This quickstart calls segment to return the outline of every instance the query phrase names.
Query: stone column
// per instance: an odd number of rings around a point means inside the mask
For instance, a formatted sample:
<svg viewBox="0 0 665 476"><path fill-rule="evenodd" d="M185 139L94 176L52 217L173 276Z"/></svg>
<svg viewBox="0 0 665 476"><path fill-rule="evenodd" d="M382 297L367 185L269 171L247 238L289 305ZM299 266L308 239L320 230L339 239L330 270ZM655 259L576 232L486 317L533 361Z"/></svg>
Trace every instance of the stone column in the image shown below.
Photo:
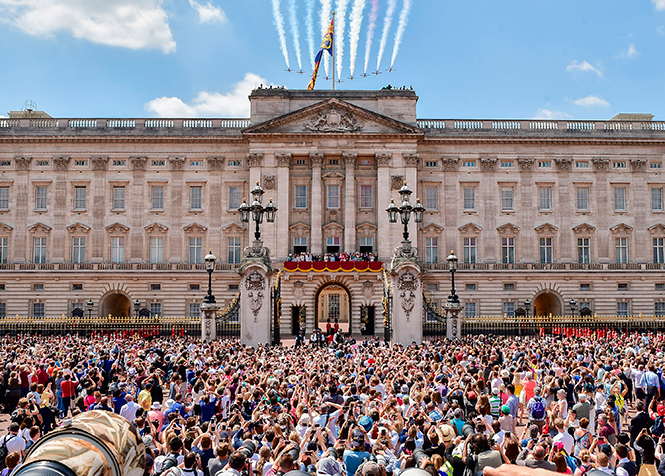
<svg viewBox="0 0 665 476"><path fill-rule="evenodd" d="M125 245L125 258L131 263L138 263L149 262L150 257L149 250L144 254L144 226L151 222L148 221L144 222L149 215L151 194L150 186L146 186L145 176L146 158L142 157L135 157L130 159L133 176L131 187L126 187L126 195L125 200L127 213L126 217L129 222L130 229L128 239Z"/></svg>
<svg viewBox="0 0 665 476"><path fill-rule="evenodd" d="M460 303L447 302L445 306L446 316L446 338L452 341L460 339L462 336L462 323L461 314L464 308L464 306Z"/></svg>
<svg viewBox="0 0 665 476"><path fill-rule="evenodd" d="M344 250L349 253L354 253L356 250L356 217L357 209L355 195L355 170L357 154L343 154L343 158L346 172L345 185L345 203L344 207L345 211L344 226L345 226L344 237Z"/></svg>
<svg viewBox="0 0 665 476"><path fill-rule="evenodd" d="M14 233L12 237L13 258L12 262L22 263L31 261L32 244L30 241L30 237L27 232L28 224L28 218L31 214L29 209L30 197L34 196L35 190L30 188L29 177L29 171L32 157L14 157L14 162L17 170L15 187L12 191L16 194L16 208L14 226Z"/></svg>
<svg viewBox="0 0 665 476"><path fill-rule="evenodd" d="M216 312L219 308L216 303L208 303L204 302L200 305L201 313L201 323L202 327L201 332L201 339L203 343L208 343L216 340Z"/></svg>
<svg viewBox="0 0 665 476"><path fill-rule="evenodd" d="M495 173L495 168L497 160L497 156L484 156L480 158L481 171L485 172L481 175L481 182L479 186L479 192L482 193L482 209L484 210L483 231L481 240L478 244L479 248L479 256L483 256L482 261L486 263L493 263L500 262L501 257L500 252L500 244L496 228L496 217L500 216L501 196L496 180Z"/></svg>
<svg viewBox="0 0 665 476"><path fill-rule="evenodd" d="M277 240L275 254L275 258L279 260L284 260L288 256L291 243L289 237L289 219L291 207L290 204L290 192L289 169L291 161L291 154L279 154L276 156L278 167L276 204L278 211L276 218Z"/></svg>
<svg viewBox="0 0 665 476"><path fill-rule="evenodd" d="M67 178L67 172L69 165L70 157L54 157L53 161L56 170L54 188L55 204L53 212L53 225L51 262L56 263L60 263L65 261L68 248L71 249L71 244L67 242L68 238L66 235L66 218L67 212L73 208L72 203L67 201L68 189L69 185ZM86 197L86 207L89 211L93 206L89 197ZM65 244L64 246L53 246L54 243ZM86 192L91 189L88 185ZM73 197L73 188L72 190L72 199Z"/></svg>
<svg viewBox="0 0 665 476"><path fill-rule="evenodd" d="M240 316L241 338L242 344L255 347L259 344L267 344L271 343L270 328L271 324L270 301L270 286L269 275L270 269L262 260L252 259L245 259L241 271L240 300Z"/></svg>
<svg viewBox="0 0 665 476"><path fill-rule="evenodd" d="M414 342L418 344L422 343L423 302L422 297L421 269L415 261L407 260L401 260L392 270L392 288L393 298L392 321L392 341L407 346Z"/></svg>
<svg viewBox="0 0 665 476"><path fill-rule="evenodd" d="M170 176L172 185L168 189L170 196L171 217L172 223L182 223L183 208L189 209L189 186L183 187L183 170L186 159L179 157L170 157L169 160L171 172ZM173 226L169 231L168 242L164 245L169 247L164 250L164 256L165 262L168 255L168 262L173 263L180 263L188 261L188 257L183 260L183 244L184 236L182 226Z"/></svg>
<svg viewBox="0 0 665 476"><path fill-rule="evenodd" d="M608 179L608 172L611 165L609 159L603 158L595 158L591 160L594 164L596 175L594 184L589 187L589 204L590 212L588 216L584 217L580 217L580 221L590 222L595 214L595 225L597 229L595 240L591 239L591 262L609 263L614 261L614 244L611 238L609 228L611 225L609 217L612 217L614 210L614 197L613 188Z"/></svg>
<svg viewBox="0 0 665 476"><path fill-rule="evenodd" d="M322 201L321 168L324 157L324 154L310 153L310 161L312 169L312 183L311 216L311 242L310 249L313 254L321 254L323 249L322 242Z"/></svg>
<svg viewBox="0 0 665 476"><path fill-rule="evenodd" d="M520 191L519 196L519 202L517 223L535 224L536 217L539 203L534 203L534 199L539 200L538 191L533 182L532 169L534 165L534 158L528 157L518 159L521 178L518 186ZM517 245L521 251L517 254L520 256L519 262L533 263L539 261L539 243L535 235L534 226L524 226L518 238L519 242Z"/></svg>
<svg viewBox="0 0 665 476"><path fill-rule="evenodd" d="M410 198L411 204L415 205L417 198L420 198L418 188L417 169L418 171L419 156L416 154L403 154L403 158L405 165L405 180L413 192L412 196ZM410 240L417 246L418 241L417 232L417 225L412 215L410 222L409 220L408 228Z"/></svg>
<svg viewBox="0 0 665 476"><path fill-rule="evenodd" d="M377 202L377 211L378 231L377 235L378 247L378 255L380 260L388 261L391 254L390 225L387 214L384 210L389 204L390 192L391 194L389 168L392 156L384 153L377 153L375 156L377 167L377 201L382 197L387 197L386 203Z"/></svg>
<svg viewBox="0 0 665 476"><path fill-rule="evenodd" d="M112 200L112 186L106 184L106 173L108 157L92 157L92 165L94 177L91 183L90 198L92 202L91 206L92 210L92 229L90 233L91 244L89 244L91 261L99 263L103 262L105 253L106 239L104 222L107 211L112 205L108 207L108 200ZM121 217L111 216L112 222L126 220L116 220L116 218L120 219Z"/></svg>
<svg viewBox="0 0 665 476"><path fill-rule="evenodd" d="M248 193L254 187L257 182L261 182L261 170L264 154L262 153L250 153L247 157L250 175L249 180L250 179ZM248 203L251 203L253 201L253 197L248 197Z"/></svg>

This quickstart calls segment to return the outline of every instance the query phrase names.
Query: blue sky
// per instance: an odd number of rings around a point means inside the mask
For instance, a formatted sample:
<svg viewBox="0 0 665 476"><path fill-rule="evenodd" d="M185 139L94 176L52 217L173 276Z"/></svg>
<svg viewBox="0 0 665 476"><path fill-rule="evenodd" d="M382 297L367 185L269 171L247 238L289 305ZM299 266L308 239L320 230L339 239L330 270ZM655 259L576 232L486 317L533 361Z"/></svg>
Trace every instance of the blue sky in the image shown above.
<svg viewBox="0 0 665 476"><path fill-rule="evenodd" d="M346 5L345 53L341 64L343 81L337 89L379 89L387 84L413 86L419 96L418 114L420 118L541 118L607 119L620 112L653 113L656 120L665 120L665 0L523 1L377 0L377 19L367 72L375 70L386 12L393 1L395 6L379 74L350 81L351 12L362 12L355 69L356 76L364 71L366 39L374 0L309 0L314 4L314 33L316 49L321 40L320 9L328 1L336 11ZM295 4L304 75L287 72L271 0L0 0L0 63L3 69L0 79L0 114L21 108L26 99L37 101L38 107L56 117L248 117L247 95L257 83L283 85L290 89L305 89L311 75L311 63L305 18L307 0L279 0L278 5L284 21L285 41L292 69L298 69L289 6ZM385 71L390 65L398 26L405 3L412 3L392 74ZM316 89L330 89L321 72Z"/></svg>

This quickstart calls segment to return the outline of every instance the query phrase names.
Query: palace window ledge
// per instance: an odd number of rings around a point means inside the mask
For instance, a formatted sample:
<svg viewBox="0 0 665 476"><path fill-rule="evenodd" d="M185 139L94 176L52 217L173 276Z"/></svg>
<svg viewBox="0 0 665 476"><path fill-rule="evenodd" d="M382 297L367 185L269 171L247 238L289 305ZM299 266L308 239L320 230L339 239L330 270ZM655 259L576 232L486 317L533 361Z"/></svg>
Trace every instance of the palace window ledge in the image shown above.
<svg viewBox="0 0 665 476"><path fill-rule="evenodd" d="M645 263L458 263L458 271L546 271L575 271L579 270L590 271L636 271L665 270L665 263L658 263L647 262ZM448 271L448 263L421 263L421 268L432 271Z"/></svg>
<svg viewBox="0 0 665 476"><path fill-rule="evenodd" d="M77 263L66 262L32 263L22 262L24 263L4 263L0 264L0 270L5 271L32 271L36 270L53 271L70 271L74 270L99 271L119 270L122 271L143 271L147 270L158 271L205 271L205 264L201 263L95 263L91 262ZM215 263L215 270L220 271L233 271L234 273L241 267L241 263Z"/></svg>

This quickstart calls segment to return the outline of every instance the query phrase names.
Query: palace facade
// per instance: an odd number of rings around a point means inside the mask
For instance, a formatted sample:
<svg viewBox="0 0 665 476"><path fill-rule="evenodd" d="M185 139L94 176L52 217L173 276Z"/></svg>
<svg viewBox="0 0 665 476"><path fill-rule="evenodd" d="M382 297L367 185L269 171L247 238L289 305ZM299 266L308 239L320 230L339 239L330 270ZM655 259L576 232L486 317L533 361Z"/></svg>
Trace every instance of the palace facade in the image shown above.
<svg viewBox="0 0 665 476"><path fill-rule="evenodd" d="M445 301L451 285L445 257L454 249L460 261L455 284L468 316L511 314L529 302L531 315L562 315L589 309L593 314L628 315L665 315L665 224L663 160L665 152L665 123L652 121L648 114L595 121L417 119L417 95L411 90L351 91L292 91L281 89L257 89L250 95L250 119L56 119L28 112L0 120L0 316L60 316L93 301L93 315L132 315L135 300L152 313L169 316L197 314L208 283L202 259L210 248L218 259L212 289L222 306L236 295L240 281L238 270L244 249L253 240L253 223L241 223L237 209L258 180L278 208L276 223L262 223L260 235L272 254L273 268L281 269L290 253L373 252L387 270L392 252L402 238L402 225L389 223L386 208L405 182L426 208L423 223L409 223L409 233L419 252L424 290L435 303ZM282 335L288 335L305 325L309 330L329 317L338 318L356 334L376 315L367 332L381 333L382 272L367 268L282 271Z"/></svg>

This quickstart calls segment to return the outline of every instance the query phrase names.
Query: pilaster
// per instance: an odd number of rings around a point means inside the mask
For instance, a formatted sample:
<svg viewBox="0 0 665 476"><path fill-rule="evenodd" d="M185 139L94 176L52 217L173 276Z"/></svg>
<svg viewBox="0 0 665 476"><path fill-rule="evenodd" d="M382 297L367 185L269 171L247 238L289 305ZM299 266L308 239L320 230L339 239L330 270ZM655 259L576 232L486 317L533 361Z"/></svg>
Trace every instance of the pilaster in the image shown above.
<svg viewBox="0 0 665 476"><path fill-rule="evenodd" d="M276 220L277 242L275 256L277 260L283 260L288 256L291 243L289 235L289 218L291 214L290 199L290 193L291 189L289 176L290 172L291 154L278 154L276 157L278 166L277 177L277 203L276 205L280 212L276 213Z"/></svg>
<svg viewBox="0 0 665 476"><path fill-rule="evenodd" d="M348 153L342 155L345 167L346 174L345 181L345 202L344 209L345 215L344 224L345 228L344 233L344 250L349 253L354 253L356 250L356 231L355 227L356 223L357 209L355 195L355 170L357 158L357 154Z"/></svg>
<svg viewBox="0 0 665 476"><path fill-rule="evenodd" d="M312 253L317 254L322 253L322 199L321 168L325 154L319 153L310 153L310 161L312 169L312 187L311 220L311 242L310 249Z"/></svg>
<svg viewBox="0 0 665 476"><path fill-rule="evenodd" d="M389 197L385 197L386 203L377 203L378 227L378 235L377 235L379 259L385 262L387 262L391 254L391 239L389 222L387 213L382 209L389 205ZM390 192L390 163L393 155L386 153L377 153L375 156L377 167L377 197L383 197L386 192Z"/></svg>

